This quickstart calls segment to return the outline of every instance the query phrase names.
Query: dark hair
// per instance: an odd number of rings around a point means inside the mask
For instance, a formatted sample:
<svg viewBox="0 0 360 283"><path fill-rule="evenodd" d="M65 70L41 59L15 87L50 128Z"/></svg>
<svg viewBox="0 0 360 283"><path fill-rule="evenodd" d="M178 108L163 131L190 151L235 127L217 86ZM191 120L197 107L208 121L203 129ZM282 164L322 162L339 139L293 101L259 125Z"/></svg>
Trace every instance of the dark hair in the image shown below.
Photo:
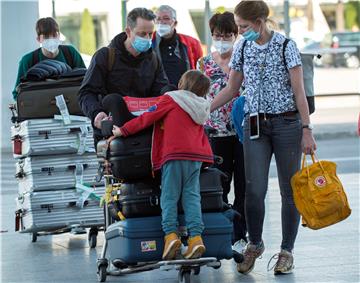
<svg viewBox="0 0 360 283"><path fill-rule="evenodd" d="M59 27L57 23L54 19L50 17L45 17L47 18L40 18L36 23L36 27L35 27L37 35L37 36L44 35L45 37L50 36L55 36L58 32L59 34Z"/></svg>
<svg viewBox="0 0 360 283"><path fill-rule="evenodd" d="M152 11L145 8L135 8L129 12L127 16L127 26L131 28L131 29L135 28L136 24L137 18L141 18L146 20L153 21L156 17L154 13Z"/></svg>
<svg viewBox="0 0 360 283"><path fill-rule="evenodd" d="M212 35L216 29L217 30L221 33L228 34L233 33L236 35L238 32L238 28L234 20L234 14L230 12L226 12L222 13L217 13L213 15L209 21L209 25Z"/></svg>
<svg viewBox="0 0 360 283"><path fill-rule="evenodd" d="M183 74L180 79L179 84L179 89L187 90L192 92L196 94L198 96L203 97L208 93L210 86L210 79L201 72L197 70L189 70Z"/></svg>
<svg viewBox="0 0 360 283"><path fill-rule="evenodd" d="M267 20L270 11L268 6L264 1L260 0L255 1L251 0L242 0L235 8L234 13L235 15L240 17L245 20L249 21L254 22L259 18L261 18L265 20Z"/></svg>

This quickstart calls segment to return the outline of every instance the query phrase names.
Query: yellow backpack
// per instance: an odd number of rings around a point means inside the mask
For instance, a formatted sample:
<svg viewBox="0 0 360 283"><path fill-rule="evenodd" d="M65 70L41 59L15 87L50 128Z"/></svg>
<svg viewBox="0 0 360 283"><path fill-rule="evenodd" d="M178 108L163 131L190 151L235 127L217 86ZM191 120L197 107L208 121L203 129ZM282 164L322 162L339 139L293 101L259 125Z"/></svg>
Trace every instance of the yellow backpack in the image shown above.
<svg viewBox="0 0 360 283"><path fill-rule="evenodd" d="M305 167L306 156L304 153L302 164L302 168L291 179L291 183L293 191L294 201L297 208L302 217L302 225L316 230L317 229L323 228L341 221L347 218L351 213L348 201L342 185L336 174L336 165L334 162L326 161L315 161L314 155L311 155L313 164Z"/></svg>

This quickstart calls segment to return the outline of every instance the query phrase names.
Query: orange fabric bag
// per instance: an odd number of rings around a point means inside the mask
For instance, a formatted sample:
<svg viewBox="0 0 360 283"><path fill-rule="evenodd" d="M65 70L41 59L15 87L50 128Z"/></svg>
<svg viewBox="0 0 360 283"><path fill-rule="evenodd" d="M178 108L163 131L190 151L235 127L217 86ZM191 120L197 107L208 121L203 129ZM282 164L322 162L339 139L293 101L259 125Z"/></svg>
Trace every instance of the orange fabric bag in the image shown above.
<svg viewBox="0 0 360 283"><path fill-rule="evenodd" d="M295 204L302 218L302 225L316 230L326 227L346 219L351 213L346 194L340 181L336 174L336 163L329 161L315 161L314 155L311 155L313 164L305 167L306 157L304 153L302 164L302 168L291 178L291 182Z"/></svg>

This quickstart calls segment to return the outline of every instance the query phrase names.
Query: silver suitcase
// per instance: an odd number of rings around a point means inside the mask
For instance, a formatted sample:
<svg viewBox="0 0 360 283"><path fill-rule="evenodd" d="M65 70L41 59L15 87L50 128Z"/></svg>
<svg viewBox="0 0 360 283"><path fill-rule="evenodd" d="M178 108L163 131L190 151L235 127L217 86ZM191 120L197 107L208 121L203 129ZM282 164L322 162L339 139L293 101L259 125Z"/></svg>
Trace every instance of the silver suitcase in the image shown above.
<svg viewBox="0 0 360 283"><path fill-rule="evenodd" d="M11 136L13 147L13 152L14 158L20 158L28 156L46 155L65 154L73 153L82 154L85 152L95 152L92 127L89 119L85 117L75 116L69 116L72 117L71 123L66 125L60 118L56 119L40 119L26 120L11 127Z"/></svg>
<svg viewBox="0 0 360 283"><path fill-rule="evenodd" d="M40 191L49 190L70 189L76 187L77 184L85 184L92 187L102 185L102 183L95 180L98 172L98 161L96 156L93 152L82 155L71 154L69 155L40 156L27 157L23 159L19 159L16 163L16 177L18 180L18 185L19 193L23 193L27 191Z"/></svg>
<svg viewBox="0 0 360 283"><path fill-rule="evenodd" d="M34 192L27 192L19 195L16 200L17 204L17 212L20 213L20 232L28 232L53 231L74 226L91 227L104 225L103 209L99 205L99 198L104 192L104 187L97 187L89 197L84 197L81 191L73 189L69 190Z"/></svg>

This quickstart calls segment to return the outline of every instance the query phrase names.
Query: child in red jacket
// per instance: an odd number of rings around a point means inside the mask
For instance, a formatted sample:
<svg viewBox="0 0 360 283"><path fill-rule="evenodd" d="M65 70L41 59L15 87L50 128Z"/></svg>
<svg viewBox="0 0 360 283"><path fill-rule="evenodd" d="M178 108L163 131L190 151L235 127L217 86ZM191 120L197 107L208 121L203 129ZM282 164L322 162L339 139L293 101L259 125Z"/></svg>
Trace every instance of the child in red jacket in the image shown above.
<svg viewBox="0 0 360 283"><path fill-rule="evenodd" d="M209 89L210 83L209 79L199 71L191 70L183 74L179 82L179 90L169 92L163 95L155 105L142 115L124 124L121 128L114 126L113 132L114 136L126 136L134 134L154 124L154 128L152 148L152 164L154 170L161 169L162 174L161 187L162 228L165 233L165 242L163 258L167 260L174 259L181 246L181 242L177 234L177 204L180 198L184 209L186 225L190 235L188 242L188 248L184 254L184 258L199 258L206 251L201 237L204 227L202 220L199 175L202 162L213 163L213 156L211 148L203 128L204 122L208 119L210 108L209 102L204 98Z"/></svg>

